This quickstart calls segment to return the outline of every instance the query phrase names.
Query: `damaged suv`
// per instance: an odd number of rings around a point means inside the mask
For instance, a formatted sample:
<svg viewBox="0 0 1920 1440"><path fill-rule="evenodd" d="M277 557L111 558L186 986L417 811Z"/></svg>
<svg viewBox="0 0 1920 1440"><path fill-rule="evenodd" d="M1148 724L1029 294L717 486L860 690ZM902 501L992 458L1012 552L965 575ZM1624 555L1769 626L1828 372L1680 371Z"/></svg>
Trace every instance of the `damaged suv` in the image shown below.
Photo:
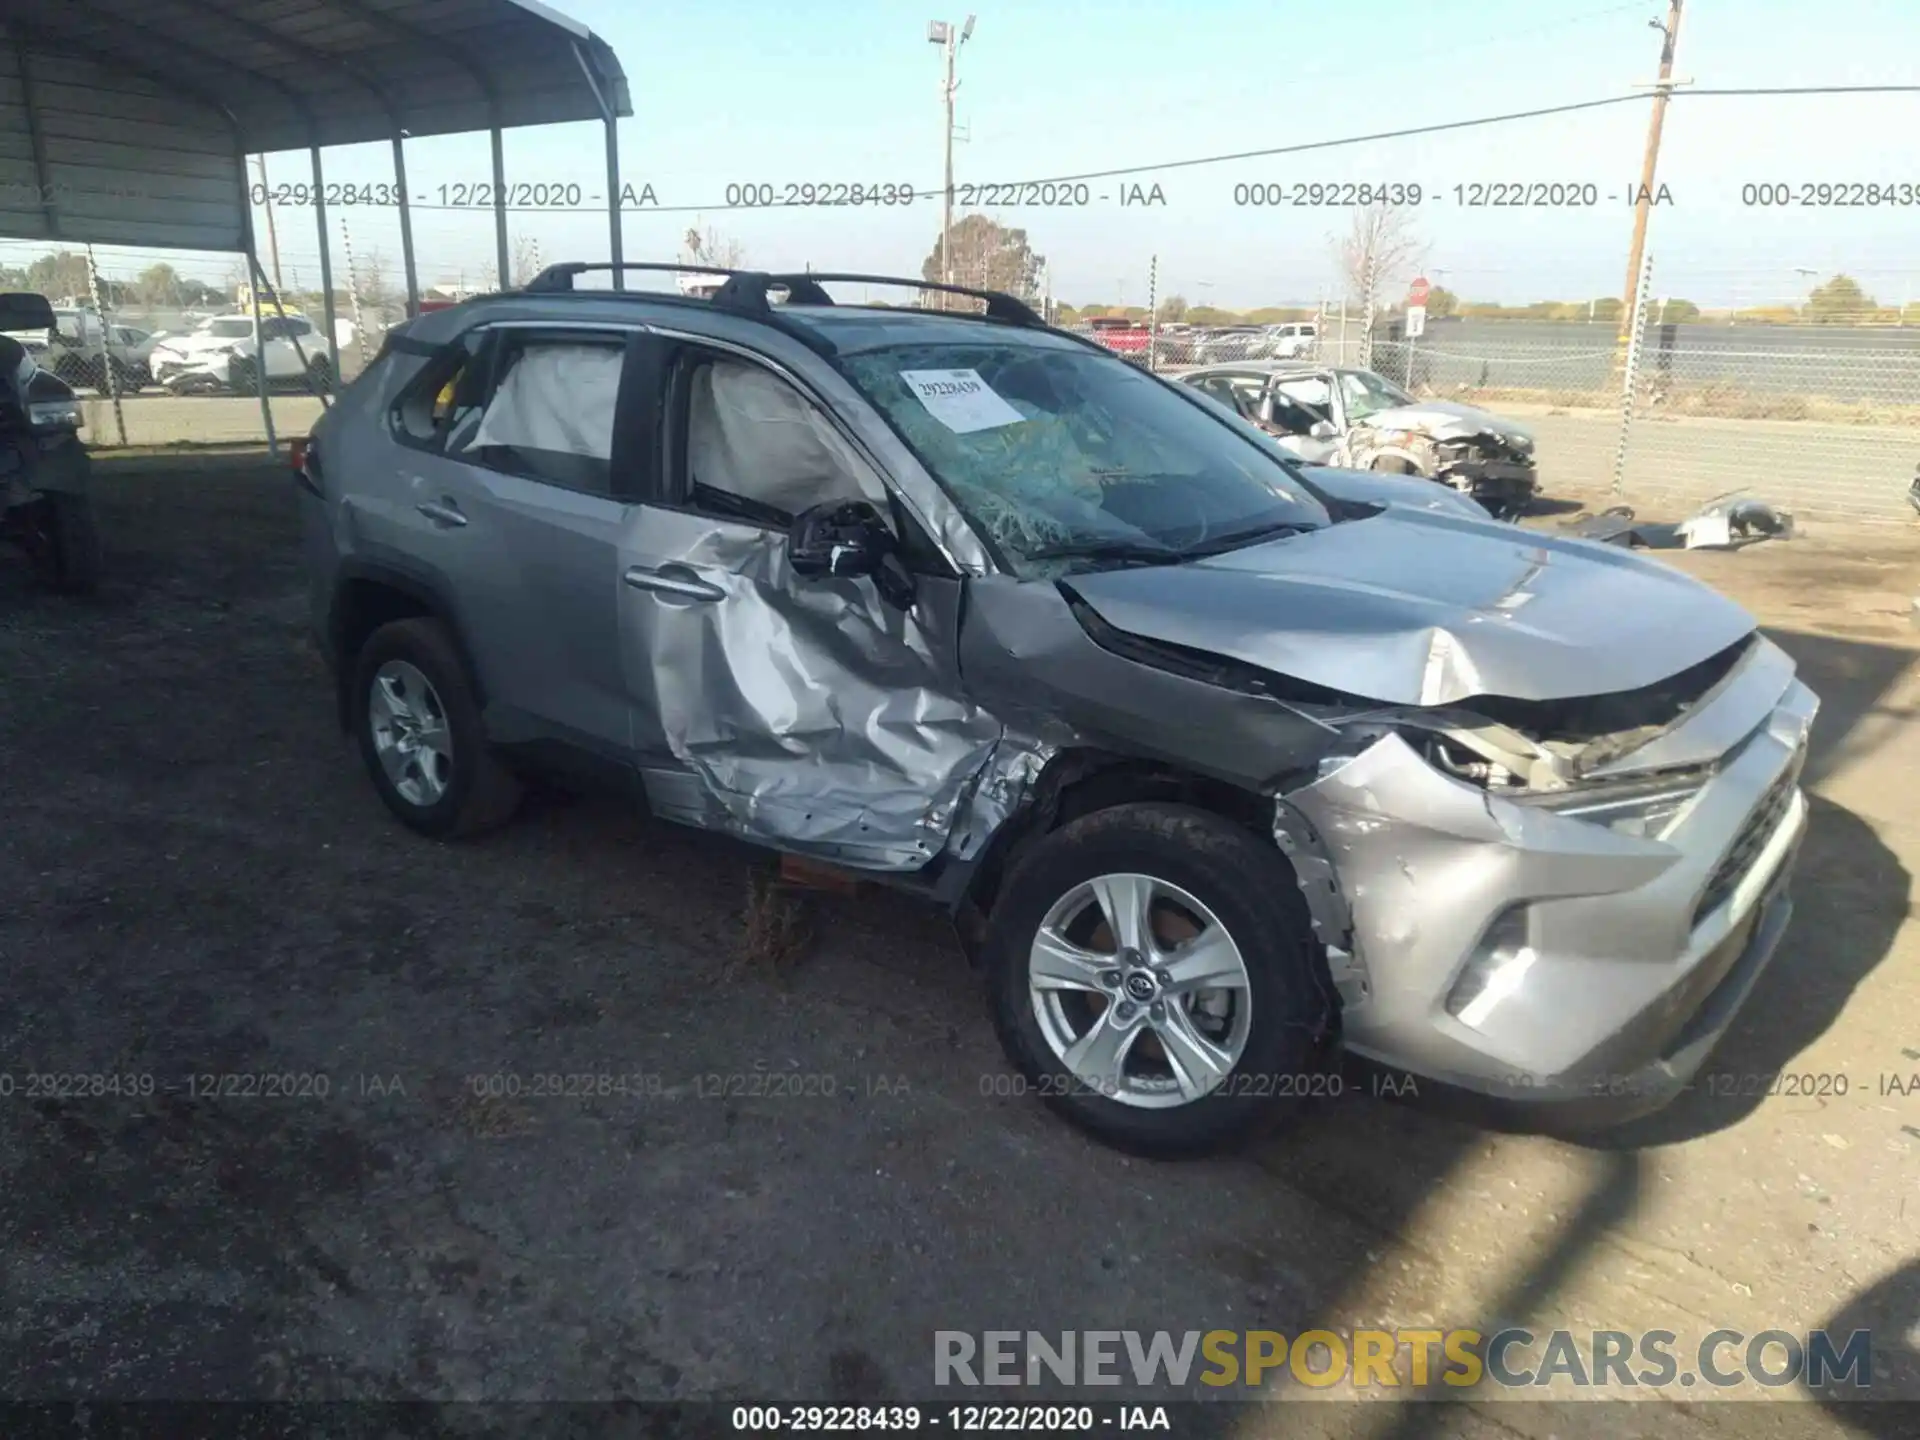
<svg viewBox="0 0 1920 1440"><path fill-rule="evenodd" d="M730 272L711 298L573 288L578 264L404 325L316 427L299 463L313 620L336 672L338 711L387 807L427 836L470 834L509 817L527 769L557 764L631 788L656 815L862 872L947 905L986 979L997 1029L1026 1086L1106 1141L1159 1155L1224 1146L1317 1092L1339 1047L1374 1063L1583 1124L1655 1108L1686 1084L1754 984L1788 921L1787 881L1806 818L1798 777L1817 700L1735 604L1653 560L1425 504L1429 481L1296 465L1242 418L986 291L982 315L834 304L828 283L928 285L920 280Z"/></svg>
<svg viewBox="0 0 1920 1440"><path fill-rule="evenodd" d="M1538 490L1534 436L1523 425L1479 408L1445 400L1419 400L1369 369L1303 366L1297 363L1252 361L1235 364L1205 366L1179 374L1178 380L1231 405L1303 460L1352 468L1423 476L1471 497L1496 518L1517 518L1527 513Z"/></svg>

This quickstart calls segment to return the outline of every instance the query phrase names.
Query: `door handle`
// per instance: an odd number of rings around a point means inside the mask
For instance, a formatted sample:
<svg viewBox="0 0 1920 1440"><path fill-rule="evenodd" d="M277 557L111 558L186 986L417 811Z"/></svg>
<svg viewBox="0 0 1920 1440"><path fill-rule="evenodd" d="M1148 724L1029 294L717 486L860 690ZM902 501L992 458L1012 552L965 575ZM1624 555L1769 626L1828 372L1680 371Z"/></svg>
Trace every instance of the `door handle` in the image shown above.
<svg viewBox="0 0 1920 1440"><path fill-rule="evenodd" d="M468 519L452 501L443 502L429 502L420 502L416 507L417 512L441 525L456 527L465 527L468 523Z"/></svg>
<svg viewBox="0 0 1920 1440"><path fill-rule="evenodd" d="M714 601L725 598L726 592L720 587L702 579L689 567L670 564L656 568L637 566L628 567L623 577L625 583L636 588L689 600Z"/></svg>

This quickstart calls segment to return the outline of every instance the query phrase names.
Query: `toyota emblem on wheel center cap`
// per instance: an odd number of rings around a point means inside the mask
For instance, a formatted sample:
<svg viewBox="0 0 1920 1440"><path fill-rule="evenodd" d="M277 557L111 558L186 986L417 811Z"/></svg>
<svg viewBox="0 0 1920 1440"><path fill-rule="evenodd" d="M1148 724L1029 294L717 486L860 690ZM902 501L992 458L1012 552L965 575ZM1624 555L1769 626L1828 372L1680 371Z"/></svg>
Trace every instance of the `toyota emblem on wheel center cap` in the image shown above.
<svg viewBox="0 0 1920 1440"><path fill-rule="evenodd" d="M1144 1001L1152 999L1158 990L1157 982L1150 972L1142 970L1131 972L1125 979L1125 988L1129 997L1135 1000Z"/></svg>

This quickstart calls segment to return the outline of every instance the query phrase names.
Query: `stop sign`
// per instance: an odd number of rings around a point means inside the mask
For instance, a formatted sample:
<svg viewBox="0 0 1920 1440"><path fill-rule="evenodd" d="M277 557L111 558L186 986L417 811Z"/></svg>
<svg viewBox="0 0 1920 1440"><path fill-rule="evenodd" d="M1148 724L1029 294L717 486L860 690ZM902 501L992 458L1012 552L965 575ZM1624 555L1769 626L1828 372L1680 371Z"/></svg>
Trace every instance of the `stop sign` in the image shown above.
<svg viewBox="0 0 1920 1440"><path fill-rule="evenodd" d="M1429 296L1431 287L1425 276L1415 277L1409 287L1407 302L1409 306L1418 307L1424 307Z"/></svg>

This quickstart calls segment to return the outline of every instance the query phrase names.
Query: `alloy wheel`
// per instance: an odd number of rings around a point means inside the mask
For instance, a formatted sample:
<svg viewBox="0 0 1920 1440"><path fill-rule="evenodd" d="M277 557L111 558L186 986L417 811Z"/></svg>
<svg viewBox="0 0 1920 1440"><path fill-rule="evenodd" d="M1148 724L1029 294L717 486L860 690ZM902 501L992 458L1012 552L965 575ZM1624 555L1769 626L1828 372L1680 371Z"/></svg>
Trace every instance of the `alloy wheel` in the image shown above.
<svg viewBox="0 0 1920 1440"><path fill-rule="evenodd" d="M389 660L376 671L369 698L369 720L374 750L392 787L410 804L426 808L443 798L453 777L453 753L447 714L437 693L422 671L404 660Z"/></svg>
<svg viewBox="0 0 1920 1440"><path fill-rule="evenodd" d="M1028 980L1035 1021L1057 1060L1088 1090L1121 1103L1144 1108L1168 1108L1193 1103L1219 1087L1244 1052L1251 1025L1251 983L1244 957L1225 925L1193 895L1170 882L1142 874L1101 875L1073 887L1049 910L1030 946Z"/></svg>

